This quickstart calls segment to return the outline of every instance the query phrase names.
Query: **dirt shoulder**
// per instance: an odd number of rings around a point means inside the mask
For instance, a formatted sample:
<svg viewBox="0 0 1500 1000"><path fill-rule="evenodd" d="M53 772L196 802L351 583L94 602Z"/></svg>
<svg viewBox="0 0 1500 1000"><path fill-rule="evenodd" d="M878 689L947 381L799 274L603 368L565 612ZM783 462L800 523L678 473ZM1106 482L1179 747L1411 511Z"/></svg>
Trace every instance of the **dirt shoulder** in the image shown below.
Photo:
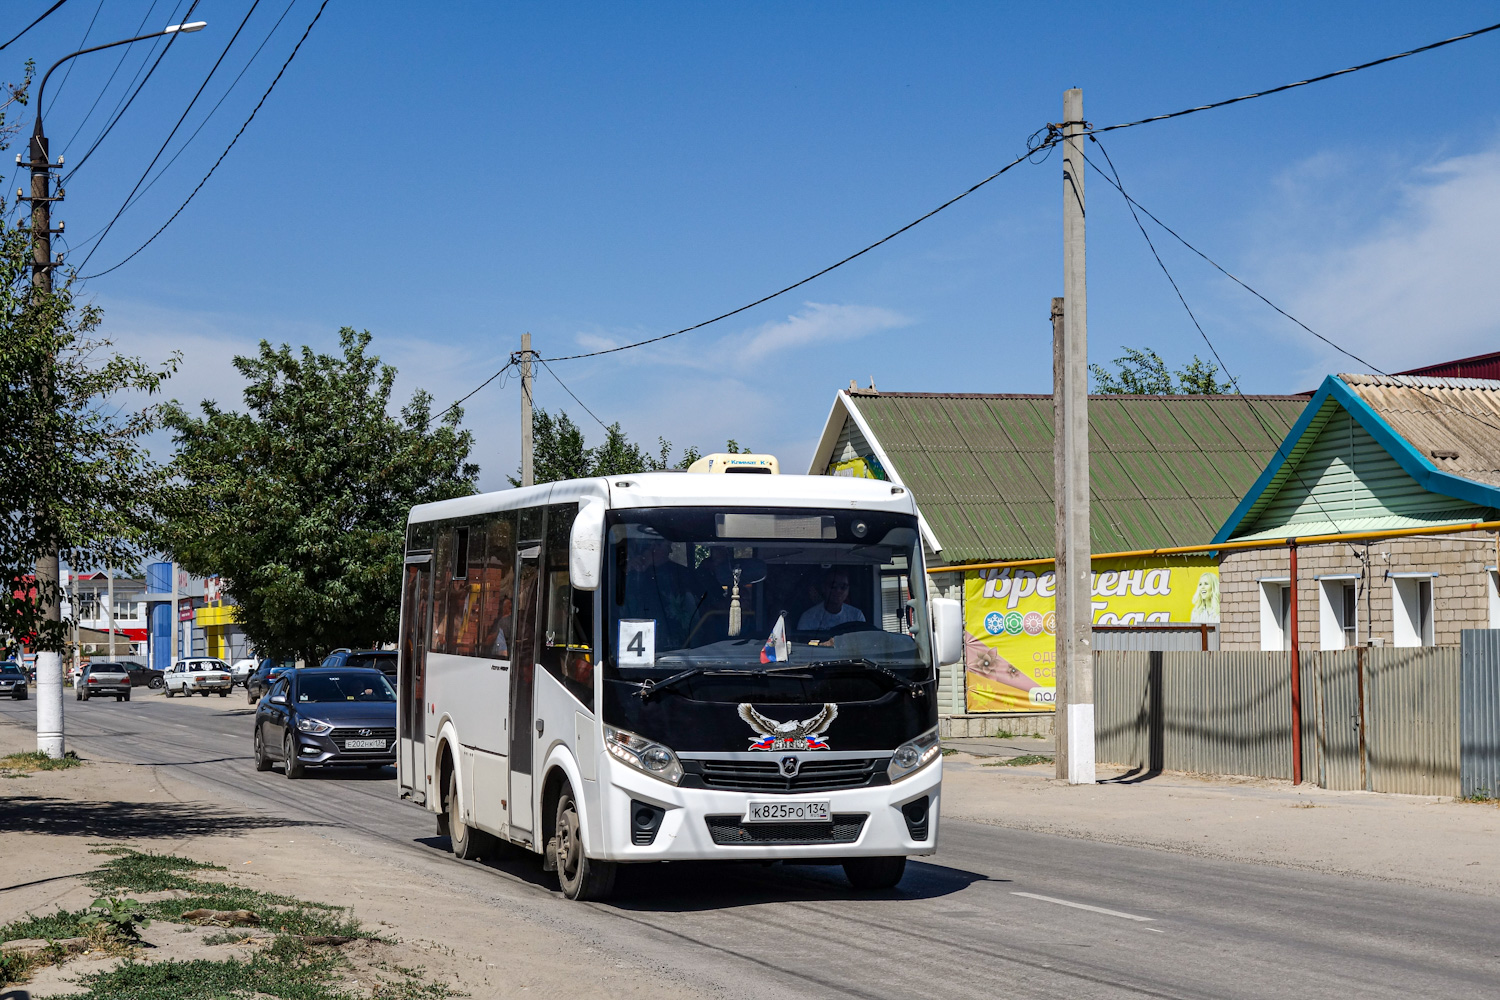
<svg viewBox="0 0 1500 1000"><path fill-rule="evenodd" d="M188 857L227 869L211 876L258 890L345 907L382 941L357 941L340 949L348 961L346 986L370 996L400 968L422 968L422 979L477 998L552 995L595 995L697 999L705 994L637 961L462 892L420 868L385 856L379 848L324 828L253 815L157 768L89 761L82 767L0 778L0 857L7 859L6 875L0 878L0 925L31 914L84 909L98 896L80 877L109 859L91 851L103 843ZM156 922L144 932L149 946L138 951L144 961L218 959L243 956L256 945L207 944L220 929ZM15 996L45 997L77 991L79 975L115 966L121 959L91 951L39 972ZM35 748L33 733L0 722L0 756ZM112 830L146 831L144 836L119 837Z"/></svg>
<svg viewBox="0 0 1500 1000"><path fill-rule="evenodd" d="M1109 782L1123 772L1100 768L1101 784L1073 787L1054 779L1052 764L1010 768L993 760L958 752L945 758L942 815L1024 830L1223 859L1261 863L1500 896L1500 810L1495 803L1471 803L1436 797L1333 791L1265 779L1208 777L1169 773L1140 782Z"/></svg>

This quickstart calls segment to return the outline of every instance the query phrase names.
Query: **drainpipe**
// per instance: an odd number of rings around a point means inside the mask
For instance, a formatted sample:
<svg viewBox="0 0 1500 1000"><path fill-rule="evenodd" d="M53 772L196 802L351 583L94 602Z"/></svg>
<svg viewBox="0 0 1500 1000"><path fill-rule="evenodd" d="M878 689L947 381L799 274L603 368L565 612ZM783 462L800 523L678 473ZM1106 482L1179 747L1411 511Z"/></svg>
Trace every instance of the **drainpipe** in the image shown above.
<svg viewBox="0 0 1500 1000"><path fill-rule="evenodd" d="M1290 567L1289 571L1290 587L1288 615L1290 634L1291 708L1292 742L1293 759L1292 764L1294 786L1302 782L1302 740L1301 727L1302 723L1300 677L1300 660L1298 614L1298 573L1297 546L1294 540L1289 540Z"/></svg>

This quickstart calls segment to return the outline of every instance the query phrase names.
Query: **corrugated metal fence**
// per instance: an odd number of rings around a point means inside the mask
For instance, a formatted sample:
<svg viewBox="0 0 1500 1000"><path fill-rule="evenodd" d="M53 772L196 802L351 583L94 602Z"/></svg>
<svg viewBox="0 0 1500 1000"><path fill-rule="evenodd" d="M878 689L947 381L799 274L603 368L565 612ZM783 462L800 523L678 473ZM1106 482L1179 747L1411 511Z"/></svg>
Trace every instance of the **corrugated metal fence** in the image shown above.
<svg viewBox="0 0 1500 1000"><path fill-rule="evenodd" d="M1500 797L1500 630L1466 630L1461 633L1462 667L1460 702L1461 792L1466 796Z"/></svg>
<svg viewBox="0 0 1500 1000"><path fill-rule="evenodd" d="M1500 632L1464 632L1464 648L1373 648L1301 654L1303 779L1330 788L1450 795L1500 791ZM1277 651L1184 652L1180 651L1104 651L1095 655L1097 759L1147 773L1164 770L1292 778L1290 653Z"/></svg>

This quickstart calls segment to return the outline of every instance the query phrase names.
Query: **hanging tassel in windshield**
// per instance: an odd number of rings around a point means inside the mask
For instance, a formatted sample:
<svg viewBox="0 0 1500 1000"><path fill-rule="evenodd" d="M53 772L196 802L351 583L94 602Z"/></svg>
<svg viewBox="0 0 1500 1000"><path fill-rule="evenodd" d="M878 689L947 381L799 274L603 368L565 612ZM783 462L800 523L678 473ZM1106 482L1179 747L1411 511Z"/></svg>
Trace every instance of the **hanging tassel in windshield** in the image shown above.
<svg viewBox="0 0 1500 1000"><path fill-rule="evenodd" d="M733 572L733 581L728 621L728 637L737 637L741 634L742 622L739 588L741 573L740 567L734 567Z"/></svg>

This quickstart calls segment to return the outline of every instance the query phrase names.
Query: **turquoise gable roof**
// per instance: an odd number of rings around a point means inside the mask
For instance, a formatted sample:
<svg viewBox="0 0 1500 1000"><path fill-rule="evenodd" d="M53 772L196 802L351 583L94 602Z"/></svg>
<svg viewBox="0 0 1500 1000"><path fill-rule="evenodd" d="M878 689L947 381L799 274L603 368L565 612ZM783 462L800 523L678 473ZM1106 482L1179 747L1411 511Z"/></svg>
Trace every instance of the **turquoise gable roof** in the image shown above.
<svg viewBox="0 0 1500 1000"><path fill-rule="evenodd" d="M1299 464L1309 455L1333 414L1342 409L1419 489L1456 502L1437 505L1428 515L1442 521L1474 520L1484 511L1500 508L1500 488L1439 469L1423 453L1392 428L1385 418L1339 376L1329 375L1325 380L1262 472L1212 540L1219 543L1240 536L1266 533L1272 529L1251 530L1287 487ZM1287 534L1295 533L1295 521L1288 524ZM1363 530L1363 526L1351 526L1350 530ZM1402 512L1393 510L1391 516L1400 516Z"/></svg>

